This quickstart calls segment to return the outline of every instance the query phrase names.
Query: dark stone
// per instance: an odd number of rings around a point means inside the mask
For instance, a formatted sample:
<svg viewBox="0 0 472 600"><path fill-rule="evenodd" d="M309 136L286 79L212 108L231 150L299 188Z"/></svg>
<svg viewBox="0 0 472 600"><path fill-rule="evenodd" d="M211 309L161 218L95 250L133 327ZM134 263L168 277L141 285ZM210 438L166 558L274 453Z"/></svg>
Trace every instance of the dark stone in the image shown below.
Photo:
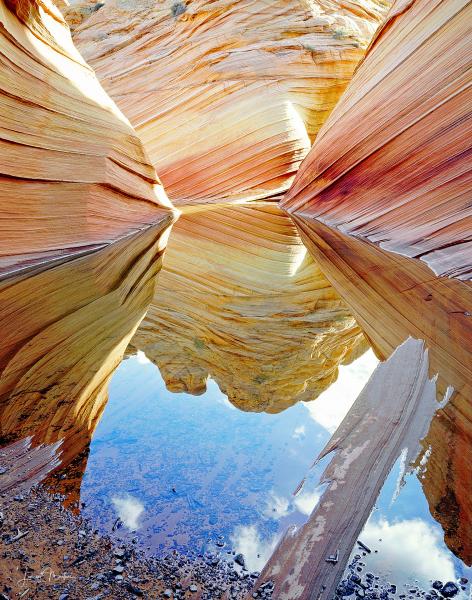
<svg viewBox="0 0 472 600"><path fill-rule="evenodd" d="M455 596L459 591L459 587L453 582L447 582L441 589L440 591L443 596L447 598L451 598Z"/></svg>
<svg viewBox="0 0 472 600"><path fill-rule="evenodd" d="M172 5L171 10L172 16L175 18L184 13L185 13L187 8L185 3L180 1L177 1Z"/></svg>
<svg viewBox="0 0 472 600"><path fill-rule="evenodd" d="M235 562L242 567L245 568L245 560L243 554L239 553L234 558L234 562Z"/></svg>
<svg viewBox="0 0 472 600"><path fill-rule="evenodd" d="M443 583L439 580L435 580L432 585L433 589L437 590L441 590Z"/></svg>

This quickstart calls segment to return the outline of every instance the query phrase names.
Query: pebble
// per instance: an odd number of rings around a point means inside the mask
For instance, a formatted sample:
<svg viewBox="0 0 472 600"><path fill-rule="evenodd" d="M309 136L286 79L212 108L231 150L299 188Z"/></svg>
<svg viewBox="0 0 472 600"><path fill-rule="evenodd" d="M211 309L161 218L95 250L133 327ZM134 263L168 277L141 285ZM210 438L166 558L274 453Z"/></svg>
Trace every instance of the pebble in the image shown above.
<svg viewBox="0 0 472 600"><path fill-rule="evenodd" d="M235 562L242 567L245 568L245 560L243 554L239 553L234 558L234 562Z"/></svg>
<svg viewBox="0 0 472 600"><path fill-rule="evenodd" d="M459 591L459 587L453 582L447 582L441 589L440 591L443 596L447 598L451 598L455 596Z"/></svg>
<svg viewBox="0 0 472 600"><path fill-rule="evenodd" d="M189 587L189 591L192 593L196 593L198 591L198 587L194 584L193 584Z"/></svg>

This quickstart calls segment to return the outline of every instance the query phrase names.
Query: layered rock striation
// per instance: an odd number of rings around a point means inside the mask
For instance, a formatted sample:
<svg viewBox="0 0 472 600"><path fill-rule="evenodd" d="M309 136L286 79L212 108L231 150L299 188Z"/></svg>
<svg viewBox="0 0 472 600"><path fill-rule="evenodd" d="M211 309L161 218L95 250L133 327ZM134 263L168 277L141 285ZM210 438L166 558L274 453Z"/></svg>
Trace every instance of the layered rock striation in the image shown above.
<svg viewBox="0 0 472 600"><path fill-rule="evenodd" d="M156 277L160 269L169 225L168 217L160 224L101 249L52 266L33 267L30 272L0 280L0 292L2 343L0 349L0 436L3 442L32 438L33 445L46 444L57 449L63 466L75 460L84 465L83 457L107 400L108 383L121 360L129 342L155 295ZM57 460L52 453L51 460Z"/></svg>
<svg viewBox="0 0 472 600"><path fill-rule="evenodd" d="M425 340L428 349L431 374L438 373L438 388L443 394L449 385L455 390L451 401L433 422L425 443L431 450L426 476L421 479L433 516L443 525L446 543L469 565L472 561L471 545L472 509L466 483L472 474L472 456L464 450L470 445L472 416L470 400L472 396L472 281L472 208L466 194L470 188L471 100L469 60L472 44L466 30L472 14L470 2L417 0L396 2L341 99L323 127L281 205L292 215L307 247L334 288L345 301L380 357L386 358L409 336Z"/></svg>
<svg viewBox="0 0 472 600"><path fill-rule="evenodd" d="M220 207L203 210L194 210L182 215L172 231L158 283L156 297L132 341L134 347L143 351L159 368L170 391L198 394L205 392L208 375L212 377L234 405L243 410L278 412L301 400L313 400L336 379L339 365L350 362L368 347L359 327L336 292L307 253L290 219L275 204L258 202L247 205Z"/></svg>
<svg viewBox="0 0 472 600"><path fill-rule="evenodd" d="M472 279L472 206L470 202L471 173L470 162L472 135L470 69L471 40L468 29L472 14L472 7L468 1L417 0L413 1L398 0L374 40L345 93L324 126L282 204L287 210L303 218L316 219L346 234L371 241L384 249L423 260L436 274L466 280Z"/></svg>
<svg viewBox="0 0 472 600"><path fill-rule="evenodd" d="M228 0L148 1L107 0L103 3L78 2L65 13L73 29L74 41L96 73L104 87L136 128L171 199L176 204L247 200L270 197L286 190L320 127L342 93L389 3L383 0L357 0L348 3L329 0L276 0L268 3L264 0Z"/></svg>
<svg viewBox="0 0 472 600"><path fill-rule="evenodd" d="M161 220L168 210L170 204L139 139L130 124L102 88L92 70L84 61L73 45L68 27L58 9L48 0L1 0L0 5L0 272L9 272L23 265L73 253L79 249L96 247Z"/></svg>

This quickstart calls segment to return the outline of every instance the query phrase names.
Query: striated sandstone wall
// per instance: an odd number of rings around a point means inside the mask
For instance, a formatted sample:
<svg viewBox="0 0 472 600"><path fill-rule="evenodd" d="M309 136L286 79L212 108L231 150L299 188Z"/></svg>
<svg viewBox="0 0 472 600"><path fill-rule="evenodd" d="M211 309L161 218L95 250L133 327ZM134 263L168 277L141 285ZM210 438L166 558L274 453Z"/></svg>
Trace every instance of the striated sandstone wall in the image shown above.
<svg viewBox="0 0 472 600"><path fill-rule="evenodd" d="M184 1L126 0L107 0L103 3L79 2L65 12L73 30L74 40L105 88L134 126L146 148L171 200L176 204L246 200L269 197L286 190L320 127L341 95L376 28L384 16L389 3L384 0L355 0L350 3L330 0L193 0Z"/></svg>
<svg viewBox="0 0 472 600"><path fill-rule="evenodd" d="M444 528L446 543L469 565L472 561L472 508L467 484L472 478L472 454L465 449L470 447L472 415L472 281L472 206L467 194L471 184L470 154L472 134L470 72L472 41L467 31L472 15L472 5L464 0L397 0L383 28L378 33L341 100L324 125L281 205L291 214L309 250L332 285L344 299L380 357L388 357L409 335L426 341L432 374L439 373L438 386L443 393L449 384L456 391L452 399L434 422L424 443L432 448L426 475L421 481L433 515Z"/></svg>
<svg viewBox="0 0 472 600"><path fill-rule="evenodd" d="M324 126L281 206L302 218L316 219L347 234L372 241L382 248L424 261L436 274L466 280L472 279L472 205L470 201L472 132L470 58L472 47L469 25L472 18L472 5L465 0L397 0L385 23L376 36L344 95Z"/></svg>
<svg viewBox="0 0 472 600"><path fill-rule="evenodd" d="M2 343L0 349L0 433L3 443L32 436L34 444L54 444L62 440L59 449L63 466L75 459L80 462L107 401L108 384L130 340L154 297L156 277L161 267L170 218L166 217L160 224L101 249L59 264L35 267L27 273L0 281L0 294Z"/></svg>
<svg viewBox="0 0 472 600"><path fill-rule="evenodd" d="M184 213L173 229L158 282L156 297L132 341L134 347L143 351L158 366L169 390L199 394L205 392L207 379L210 374L232 403L242 410L278 412L301 400L313 400L336 379L339 365L349 362L368 348L360 329L342 301L307 253L290 219L272 203L258 203L242 206L221 207Z"/></svg>
<svg viewBox="0 0 472 600"><path fill-rule="evenodd" d="M0 5L0 272L8 272L22 265L105 243L160 220L170 204L139 140L128 121L106 94L93 73L73 45L69 30L58 9L48 0L1 0Z"/></svg>

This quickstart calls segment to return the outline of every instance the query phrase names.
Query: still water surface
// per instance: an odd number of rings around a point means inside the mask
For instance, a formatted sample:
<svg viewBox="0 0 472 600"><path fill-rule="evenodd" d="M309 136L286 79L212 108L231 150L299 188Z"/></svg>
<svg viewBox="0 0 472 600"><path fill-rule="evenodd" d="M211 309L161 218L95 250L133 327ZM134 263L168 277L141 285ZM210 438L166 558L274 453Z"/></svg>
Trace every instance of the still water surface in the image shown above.
<svg viewBox="0 0 472 600"><path fill-rule="evenodd" d="M299 403L278 414L242 412L231 404L213 381L209 380L206 393L201 396L171 393L167 390L158 370L141 352L123 362L111 382L110 399L91 443L90 454L81 489L81 500L86 504L84 511L103 531L110 532L118 517L124 523L115 535L137 539L138 544L152 551L219 552L223 555L230 550L243 553L250 570L261 570L287 526L302 524L315 506L322 491L316 484L326 463L319 464L312 471L300 495L292 494L378 362L370 351L351 365L341 368L339 379L313 403ZM397 463L386 483L360 539L374 551L364 559L368 568L400 586L418 585L427 590L431 579L454 580L472 573L445 545L441 527L432 519L419 481L415 475L409 475L396 500L399 467Z"/></svg>
<svg viewBox="0 0 472 600"><path fill-rule="evenodd" d="M352 315L306 251L290 219L269 202L244 207L225 208L183 216L173 229L162 271L162 231L150 229L88 254L0 281L0 323L3 339L0 355L0 421L2 444L32 436L35 444L60 445L63 469L59 483L72 503L79 501L85 515L102 531L135 540L140 547L159 554L175 550L185 553L242 552L250 569L260 571L286 527L303 524L321 496L318 481L326 462L308 470L365 384L377 362L371 350L364 354L366 340ZM418 585L427 590L432 579L455 580L461 576L472 579L472 533L470 529L470 422L466 397L434 419L425 443L432 450L424 474L410 474L396 499L399 464L392 470L360 539L373 550L364 559L366 567L400 586ZM296 497L292 494L308 471L307 484ZM131 356L120 362L129 343Z"/></svg>

